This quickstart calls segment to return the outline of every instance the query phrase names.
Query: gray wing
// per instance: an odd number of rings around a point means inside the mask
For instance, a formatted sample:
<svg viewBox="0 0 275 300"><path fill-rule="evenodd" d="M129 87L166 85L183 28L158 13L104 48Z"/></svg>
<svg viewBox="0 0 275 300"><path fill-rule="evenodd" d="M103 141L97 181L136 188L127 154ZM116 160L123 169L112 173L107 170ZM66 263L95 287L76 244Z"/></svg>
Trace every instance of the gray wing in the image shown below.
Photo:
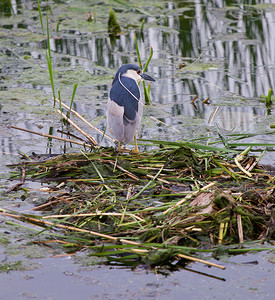
<svg viewBox="0 0 275 300"><path fill-rule="evenodd" d="M124 107L117 104L109 98L108 100L107 109L107 123L108 129L111 135L115 137L116 140L121 141L123 140L124 134L124 128L123 119L124 111Z"/></svg>
<svg viewBox="0 0 275 300"><path fill-rule="evenodd" d="M134 120L129 120L127 119L129 123L124 127L124 136L123 140L125 143L129 143L133 140L134 136L140 125L141 120L143 111L143 103L139 102L138 105L138 112L136 115Z"/></svg>

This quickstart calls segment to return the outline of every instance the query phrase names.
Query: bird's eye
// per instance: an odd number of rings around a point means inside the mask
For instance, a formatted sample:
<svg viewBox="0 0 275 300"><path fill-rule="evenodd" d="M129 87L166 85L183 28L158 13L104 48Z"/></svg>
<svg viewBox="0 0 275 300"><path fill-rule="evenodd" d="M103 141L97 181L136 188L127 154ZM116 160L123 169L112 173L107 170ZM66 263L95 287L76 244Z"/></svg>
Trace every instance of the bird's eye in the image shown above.
<svg viewBox="0 0 275 300"><path fill-rule="evenodd" d="M141 72L141 70L137 70L137 74L140 74Z"/></svg>

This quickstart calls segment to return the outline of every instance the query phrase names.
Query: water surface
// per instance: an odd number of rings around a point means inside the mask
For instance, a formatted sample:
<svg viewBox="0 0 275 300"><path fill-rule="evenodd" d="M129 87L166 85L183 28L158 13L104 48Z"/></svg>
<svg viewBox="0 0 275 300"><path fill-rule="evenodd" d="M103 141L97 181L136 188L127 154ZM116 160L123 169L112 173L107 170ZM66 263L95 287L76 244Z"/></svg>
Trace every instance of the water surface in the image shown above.
<svg viewBox="0 0 275 300"><path fill-rule="evenodd" d="M151 45L155 53L147 71L158 80L151 85L152 105L144 107L144 116L139 137L162 140L190 140L207 136L216 140L219 133L224 136L241 133L258 133L253 137L242 141L268 143L275 143L270 125L275 124L274 104L268 116L266 107L259 97L267 94L269 88L275 90L275 5L270 1L215 1L130 1L131 7L112 1L123 33L115 38L110 38L107 29L107 18L109 11L109 1L54 1L50 3L51 11L49 15L50 38L56 94L60 89L62 99L69 103L74 83L79 83L73 108L103 131L105 127L105 107L112 78L121 64L137 62L134 38L136 34L143 63L148 59ZM181 299L183 295L191 299L236 298L271 299L274 292L274 254L266 252L232 257L222 263L228 268L224 271L206 267L195 263L187 265L188 270L180 269L174 273L164 268L151 270L141 266L134 270L116 266L84 264L85 252L71 257L52 258L52 249L39 246L34 253L42 252L42 256L30 256L21 249L28 249L29 242L37 239L29 229L24 229L4 222L9 220L0 218L1 238L5 237L19 252L1 242L0 260L2 265L8 262L23 260L26 265L25 271L11 271L0 274L1 299L73 299L80 297L84 299L150 298L157 299ZM18 150L27 153L62 153L66 151L79 151L78 147L71 148L58 141L51 143L41 137L9 129L9 124L48 134L50 127L54 127L54 135L61 128L60 119L54 110L44 47L46 42L41 30L36 1L11 1L12 5L1 12L0 25L0 134L1 143L0 190L5 191L15 183L8 180L9 170L5 165L19 161ZM41 188L40 184L26 183L31 192L21 191L7 195L1 194L1 207L21 211L29 211L40 198L48 197L47 193L32 190ZM103 145L113 145L108 141L89 129L83 124L78 124L92 134ZM274 152L266 152L263 163L275 164ZM87 22L89 11L96 12L96 22ZM41 5L45 22L46 7L43 1ZM191 102L197 95L196 108ZM144 30L140 31L141 21L144 20ZM209 105L201 103L209 97ZM246 263L257 260L258 264ZM165 125L155 120L160 119ZM61 249L57 254L64 254Z"/></svg>

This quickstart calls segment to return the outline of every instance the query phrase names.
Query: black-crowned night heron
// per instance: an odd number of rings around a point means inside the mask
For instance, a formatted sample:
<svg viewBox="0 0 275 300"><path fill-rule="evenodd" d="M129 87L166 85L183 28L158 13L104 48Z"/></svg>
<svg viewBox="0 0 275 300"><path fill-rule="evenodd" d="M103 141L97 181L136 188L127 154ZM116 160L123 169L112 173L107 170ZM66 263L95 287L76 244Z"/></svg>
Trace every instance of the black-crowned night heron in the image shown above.
<svg viewBox="0 0 275 300"><path fill-rule="evenodd" d="M143 80L156 81L152 77L142 72L139 66L131 64L125 64L119 68L112 83L112 85L109 96L107 108L107 123L110 134L119 142L119 152L121 149L121 143L128 144L135 138L135 152L138 152L136 136L136 132L140 124L142 116L144 103L142 102L141 93L138 84Z"/></svg>

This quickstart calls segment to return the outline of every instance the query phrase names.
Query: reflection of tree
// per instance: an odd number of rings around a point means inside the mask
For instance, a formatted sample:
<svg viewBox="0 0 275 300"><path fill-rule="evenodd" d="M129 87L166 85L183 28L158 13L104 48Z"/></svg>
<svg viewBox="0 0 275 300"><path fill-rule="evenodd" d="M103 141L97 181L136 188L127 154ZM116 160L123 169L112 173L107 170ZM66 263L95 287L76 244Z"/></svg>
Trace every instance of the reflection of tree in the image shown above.
<svg viewBox="0 0 275 300"><path fill-rule="evenodd" d="M259 96L261 94L265 94L270 87L274 90L275 86L274 62L275 60L275 38L273 33L275 29L275 16L274 11L259 11L252 7L241 5L241 2L233 8L226 8L226 6L232 5L232 1L226 1L224 5L219 1L205 1L195 4L195 16L191 23L188 15L185 12L175 23L175 28L179 30L179 40L180 50L183 57L197 57L201 52L203 61L219 62L221 65L218 70L204 71L200 73L198 78L188 81L184 80L182 84L187 85L184 93L187 93L199 95L202 99L209 97L214 100L216 105L223 102L224 97L233 94L242 96L247 98ZM247 129L251 124L251 116L253 116L253 108L242 107L228 107L222 109L224 127L228 128L234 128L234 124L240 126L240 129ZM251 1L252 6L258 3L264 3L264 1ZM257 113L264 114L264 110L257 110ZM180 1L179 6L187 5ZM232 98L232 103L234 106L234 98Z"/></svg>
<svg viewBox="0 0 275 300"><path fill-rule="evenodd" d="M196 17L190 30L196 34L192 34L192 49L200 48L206 59L212 60L217 60L223 62L225 71L224 82L224 86L218 85L216 81L208 78L212 83L235 94L239 94L245 97L254 97L267 92L268 88L274 88L274 68L271 68L275 58L275 38L273 33L275 28L275 14L270 11L257 11L256 7L244 6L237 2L227 1L225 5L230 5L235 4L234 8L221 7L221 1L205 1L195 7L196 11ZM251 1L251 4L264 3L264 1ZM179 25L181 31L181 22ZM232 77L226 76L231 74Z"/></svg>
<svg viewBox="0 0 275 300"><path fill-rule="evenodd" d="M12 12L12 8L11 1L9 0L3 0L1 1L0 2L0 15L9 16L11 16Z"/></svg>
<svg viewBox="0 0 275 300"><path fill-rule="evenodd" d="M141 57L144 62L149 55L148 46L152 46L154 50L153 59L149 66L148 72L158 79L156 83L152 84L151 89L153 103L164 109L167 115L171 115L171 119L166 118L166 123L177 124L182 123L181 116L192 116L204 119L206 124L213 110L213 106L202 105L201 101L209 97L212 105L221 107L220 112L216 120L224 129L231 130L237 126L239 131L245 130L254 125L253 116L262 116L265 112L256 100L248 100L267 93L268 88L275 90L275 70L274 66L275 58L275 15L274 10L261 10L254 5L266 1L246 1L247 5L243 5L243 1L234 1L202 0L193 2L175 1L166 3L161 15L139 17L145 21L145 27L143 31L143 42L139 37L138 41ZM93 76L112 75L121 64L137 61L135 45L135 34L139 35L139 29L124 26L125 33L111 43L107 30L103 33L82 34L81 27L52 33L50 44L53 54L54 68L57 72L59 66L80 67L87 71ZM26 39L22 45L22 53L27 48L29 52L24 52L36 60L41 60L45 63L44 55L38 56L37 48L45 48L42 42L31 42ZM97 109L93 103L92 109L78 103L77 110L81 112L89 111L90 117L95 118L101 116L103 112L102 108ZM17 8L16 1L12 1L12 12L26 8L31 9L36 2L24 1ZM104 102L107 97L107 87L99 82L98 86L92 85L91 89L103 90L101 96ZM197 111L190 103L194 95L198 95ZM41 32L32 23L26 30ZM198 58L195 70L187 67ZM185 60L187 68L178 69L177 66ZM216 66L216 68L203 68L202 63ZM247 98L248 102L241 102L237 96ZM36 85L29 88L47 88Z"/></svg>
<svg viewBox="0 0 275 300"><path fill-rule="evenodd" d="M152 86L152 100L161 103L172 103L179 104L170 111L173 116L183 114L187 115L201 116L205 114L205 119L209 116L211 108L198 104L198 112L190 105L191 95L197 95L202 100L209 97L214 104L218 105L222 104L224 97L232 97L232 95L240 95L247 98L256 97L266 92L270 88L274 88L274 68L270 67L274 61L275 46L274 38L271 33L275 23L272 13L262 13L253 8L236 3L233 8L227 6L232 5L232 1L226 1L224 5L219 1L201 1L200 3L190 4L181 1L167 4L167 17L162 18L152 17L145 18L145 22L154 24L156 21L162 28L151 26L144 34L144 42L138 43L142 59L148 57L147 47L151 45L154 50L154 61L148 69L159 79L159 83L156 87ZM84 37L80 35L75 39L53 39L52 50L63 54L70 55L72 64L80 64L93 75L98 75L99 71L94 65L117 69L121 64L135 61L134 31L130 31L115 41L113 46L107 37ZM217 65L216 69L209 69L193 72L189 72L197 75L193 78L188 80L188 74L183 70L178 72L175 67L185 58L195 59L200 55L202 56L196 63L213 63ZM240 116L246 116L240 108L228 108L220 110L237 121L241 127L246 128L245 121L240 121ZM181 14L169 17L169 10L184 9ZM252 109L246 108L253 116ZM228 122L228 118L223 118L224 122Z"/></svg>

